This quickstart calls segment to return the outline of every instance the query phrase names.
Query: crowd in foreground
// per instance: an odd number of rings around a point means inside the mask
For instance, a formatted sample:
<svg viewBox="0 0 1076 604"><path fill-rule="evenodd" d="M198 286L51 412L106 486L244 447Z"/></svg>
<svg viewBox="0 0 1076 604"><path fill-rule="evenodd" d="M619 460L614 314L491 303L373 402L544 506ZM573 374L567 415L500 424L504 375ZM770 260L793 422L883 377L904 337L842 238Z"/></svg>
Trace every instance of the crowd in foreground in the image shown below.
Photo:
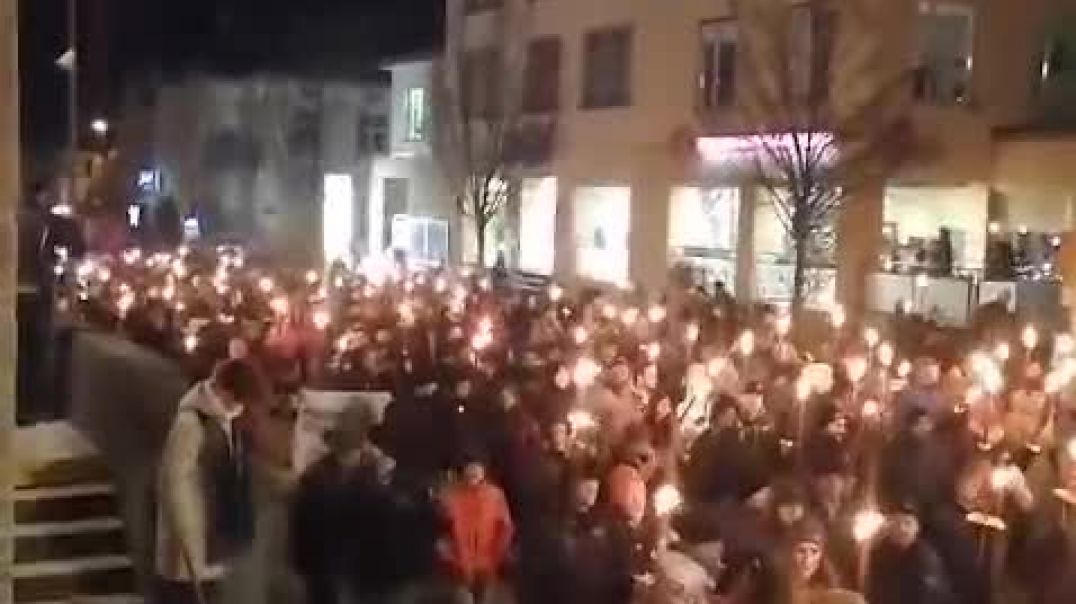
<svg viewBox="0 0 1076 604"><path fill-rule="evenodd" d="M161 463L158 545L161 602L205 602L253 535L249 457L269 449L255 419L309 387L392 392L383 414L364 407L346 411L325 434L328 452L299 473L291 504L290 552L311 604L343 602L491 602L611 604L634 602L977 604L1020 602L1055 604L1076 602L1076 445L1073 340L994 316L967 345L906 316L888 328L848 324L837 307L821 323L768 307L740 307L729 296L677 283L658 296L620 292L513 291L499 275L406 270L396 263L297 274L260 267L237 248L93 259L65 269L65 309L177 358L198 381L180 406Z"/></svg>

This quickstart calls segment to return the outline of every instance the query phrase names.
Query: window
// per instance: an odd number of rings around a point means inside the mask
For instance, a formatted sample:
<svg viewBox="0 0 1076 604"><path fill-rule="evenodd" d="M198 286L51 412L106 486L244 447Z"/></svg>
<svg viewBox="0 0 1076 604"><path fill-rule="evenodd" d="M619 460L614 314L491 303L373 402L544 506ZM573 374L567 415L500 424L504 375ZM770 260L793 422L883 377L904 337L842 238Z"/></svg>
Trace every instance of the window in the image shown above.
<svg viewBox="0 0 1076 604"><path fill-rule="evenodd" d="M557 37L549 36L535 39L529 44L525 68L522 105L523 110L528 113L548 113L555 112L559 106L560 82L561 40Z"/></svg>
<svg viewBox="0 0 1076 604"><path fill-rule="evenodd" d="M584 50L585 54L583 91L582 108L601 108L624 107L630 105L632 31L630 27L620 27L589 32L586 34Z"/></svg>
<svg viewBox="0 0 1076 604"><path fill-rule="evenodd" d="M631 219L631 189L627 187L583 187L576 190L574 205L574 216L576 243L576 272L581 276L597 281L623 286L628 281L630 258L629 246Z"/></svg>
<svg viewBox="0 0 1076 604"><path fill-rule="evenodd" d="M702 90L702 108L709 109L731 106L735 101L739 37L737 23L731 20L723 20L703 24L701 33L703 57L700 83Z"/></svg>
<svg viewBox="0 0 1076 604"><path fill-rule="evenodd" d="M428 116L426 96L426 89L419 87L407 89L405 103L406 121L405 140L409 142L420 142L426 139L428 120Z"/></svg>
<svg viewBox="0 0 1076 604"><path fill-rule="evenodd" d="M466 115L473 117L487 117L495 116L499 113L501 101L500 86L501 82L500 73L501 58L497 49L491 47L466 51L463 61L462 83L465 91L464 96Z"/></svg>
<svg viewBox="0 0 1076 604"><path fill-rule="evenodd" d="M974 9L966 5L946 3L924 4L920 17L919 68L915 84L916 99L926 102L940 104L963 104L969 101L973 59L974 37Z"/></svg>
<svg viewBox="0 0 1076 604"><path fill-rule="evenodd" d="M399 250L403 250L407 252L409 260L433 264L445 262L448 257L448 225L447 221L440 219L402 214L398 214L392 217L392 235L391 248Z"/></svg>
<svg viewBox="0 0 1076 604"><path fill-rule="evenodd" d="M388 150L388 134L389 126L387 117L383 115L360 113L358 120L358 147L360 154L386 154Z"/></svg>
<svg viewBox="0 0 1076 604"><path fill-rule="evenodd" d="M835 45L838 21L838 15L834 10L804 7L794 9L789 36L791 80L795 97L812 103L828 100L830 85L831 61Z"/></svg>

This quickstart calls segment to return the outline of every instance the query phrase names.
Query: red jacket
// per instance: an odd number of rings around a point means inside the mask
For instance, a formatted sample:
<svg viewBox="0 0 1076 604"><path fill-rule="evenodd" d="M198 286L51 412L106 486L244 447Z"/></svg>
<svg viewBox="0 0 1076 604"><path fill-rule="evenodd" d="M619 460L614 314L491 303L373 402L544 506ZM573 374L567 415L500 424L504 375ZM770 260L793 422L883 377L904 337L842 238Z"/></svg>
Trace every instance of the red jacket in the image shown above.
<svg viewBox="0 0 1076 604"><path fill-rule="evenodd" d="M442 505L449 524L447 559L448 564L466 580L495 575L505 561L514 532L514 528L504 494L500 488L488 483L483 483L476 486L461 484L451 487L442 497Z"/></svg>
<svg viewBox="0 0 1076 604"><path fill-rule="evenodd" d="M639 471L631 465L621 464L613 468L608 477L606 485L608 503L614 511L633 523L639 523L645 515L647 500L646 485Z"/></svg>

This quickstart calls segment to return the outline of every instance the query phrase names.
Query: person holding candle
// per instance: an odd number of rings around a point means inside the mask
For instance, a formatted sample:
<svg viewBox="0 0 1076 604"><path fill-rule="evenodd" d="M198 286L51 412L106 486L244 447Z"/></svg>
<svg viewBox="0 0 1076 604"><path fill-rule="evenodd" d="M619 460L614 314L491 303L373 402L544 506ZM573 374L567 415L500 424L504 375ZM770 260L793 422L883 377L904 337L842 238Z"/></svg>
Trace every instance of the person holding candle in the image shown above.
<svg viewBox="0 0 1076 604"><path fill-rule="evenodd" d="M948 576L940 557L930 543L922 535L917 507L911 502L902 502L890 506L882 536L870 551L868 558L869 569L867 574L866 593L871 604L951 604L954 599Z"/></svg>

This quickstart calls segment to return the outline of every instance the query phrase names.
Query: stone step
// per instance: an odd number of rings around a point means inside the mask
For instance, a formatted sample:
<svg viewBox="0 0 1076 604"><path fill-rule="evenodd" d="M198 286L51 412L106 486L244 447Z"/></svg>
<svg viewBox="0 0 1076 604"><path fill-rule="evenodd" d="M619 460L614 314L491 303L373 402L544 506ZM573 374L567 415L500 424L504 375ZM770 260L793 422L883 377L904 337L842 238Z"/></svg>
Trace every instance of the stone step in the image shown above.
<svg viewBox="0 0 1076 604"><path fill-rule="evenodd" d="M113 555L15 564L12 569L14 584L14 602L21 603L52 601L71 601L74 596L117 596L131 593L135 584L135 578L130 559L126 556Z"/></svg>
<svg viewBox="0 0 1076 604"><path fill-rule="evenodd" d="M88 484L65 487L50 487L35 489L17 490L15 498L15 519L17 524L47 523L114 516L118 515L119 507L114 491L107 485Z"/></svg>
<svg viewBox="0 0 1076 604"><path fill-rule="evenodd" d="M20 526L16 528L15 555L15 564L42 562L54 560L72 560L85 557L104 556L121 556L127 554L127 544L122 523L119 519L95 519L93 520Z"/></svg>
<svg viewBox="0 0 1076 604"><path fill-rule="evenodd" d="M95 456L81 458L61 459L44 463L24 473L16 486L19 489L72 487L76 485L97 484L110 481L110 473L103 459Z"/></svg>

